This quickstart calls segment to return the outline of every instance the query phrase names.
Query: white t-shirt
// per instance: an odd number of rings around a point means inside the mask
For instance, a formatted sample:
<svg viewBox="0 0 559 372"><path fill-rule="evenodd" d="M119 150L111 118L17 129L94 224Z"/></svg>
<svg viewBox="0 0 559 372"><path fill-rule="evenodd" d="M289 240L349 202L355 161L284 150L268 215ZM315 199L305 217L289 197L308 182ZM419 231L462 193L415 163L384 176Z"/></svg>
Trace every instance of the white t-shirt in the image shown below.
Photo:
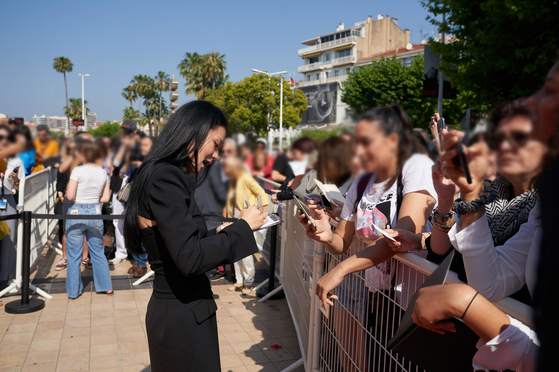
<svg viewBox="0 0 559 372"><path fill-rule="evenodd" d="M4 175L4 180L3 184L4 188L4 195L11 195L15 194L15 192L13 180L10 175L16 167L19 167L17 175L20 180L25 178L25 167L22 160L17 157L16 158L12 158L7 161L7 167L6 171Z"/></svg>
<svg viewBox="0 0 559 372"><path fill-rule="evenodd" d="M356 236L367 244L371 244L380 237L380 233L372 226L373 224L383 229L392 228L397 224L397 179L386 191L385 188L389 180L375 184L376 174L371 176L362 198L357 207L357 212L353 214L353 209L357 195L357 189L362 177L367 177L369 174L362 174L357 177L346 196L346 202L340 217L344 220L355 223ZM427 156L420 154L413 154L405 163L402 170L402 197L411 192L426 191L436 200L437 196L433 183L432 176L433 161ZM390 261L386 261L367 270L365 274L366 281L370 288L388 289L394 271L390 267ZM431 231L431 225L428 221L425 226L424 231Z"/></svg>
<svg viewBox="0 0 559 372"><path fill-rule="evenodd" d="M69 178L78 182L78 184L75 202L81 204L89 204L98 203L104 187L109 181L106 171L102 167L89 165L85 164L74 168Z"/></svg>
<svg viewBox="0 0 559 372"><path fill-rule="evenodd" d="M305 157L303 161L292 160L288 162L292 169L295 176L297 176L302 175L306 173L306 168L308 164L308 155L305 155Z"/></svg>

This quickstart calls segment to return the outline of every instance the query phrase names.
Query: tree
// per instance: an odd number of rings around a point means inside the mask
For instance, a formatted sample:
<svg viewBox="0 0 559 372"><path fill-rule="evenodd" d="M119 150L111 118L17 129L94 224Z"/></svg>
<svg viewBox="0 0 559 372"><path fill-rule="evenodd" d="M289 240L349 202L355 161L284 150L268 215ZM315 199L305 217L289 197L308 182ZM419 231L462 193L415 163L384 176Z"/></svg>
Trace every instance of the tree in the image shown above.
<svg viewBox="0 0 559 372"><path fill-rule="evenodd" d="M133 89L132 85L130 85L124 88L123 89L122 96L130 103L130 107L132 107L132 102L136 100L137 96L136 97L136 93Z"/></svg>
<svg viewBox="0 0 559 372"><path fill-rule="evenodd" d="M138 111L136 110L132 107L126 107L124 110L123 117L123 121L126 120L134 120L138 119L139 115Z"/></svg>
<svg viewBox="0 0 559 372"><path fill-rule="evenodd" d="M142 104L142 98L146 98L153 94L155 88L155 84L153 79L145 75L137 75L133 77L130 83L130 87L135 93L138 98L139 102L139 108L138 113L140 113ZM149 128L150 136L153 136L152 125L151 119L149 121ZM148 103L145 103L146 107L146 111L148 108ZM141 117L137 118L141 121Z"/></svg>
<svg viewBox="0 0 559 372"><path fill-rule="evenodd" d="M488 104L492 107L523 96L528 96L539 88L549 69L557 60L557 50L559 43L559 3L554 0L536 0L532 1L512 0L436 0L423 0L422 4L430 13L428 18L440 31L454 36L453 42L447 44L431 41L432 48L441 56L442 64L441 69L451 80L452 84L460 90L475 92L467 102L472 106ZM442 14L446 14L446 23L440 20Z"/></svg>
<svg viewBox="0 0 559 372"><path fill-rule="evenodd" d="M82 119L82 99L80 98L70 98L69 100L70 106L65 106L64 110L66 117L67 117L73 120L80 119ZM86 114L90 111L88 107L87 106L88 103L86 99L84 102L85 106Z"/></svg>
<svg viewBox="0 0 559 372"><path fill-rule="evenodd" d="M56 72L63 73L64 77L65 89L66 103L66 107L69 107L68 96L67 86L66 73L72 72L73 68L73 64L69 58L62 56L60 57L54 58L53 68Z"/></svg>
<svg viewBox="0 0 559 372"><path fill-rule="evenodd" d="M268 77L262 74L255 74L236 83L229 82L215 89L207 90L206 100L221 108L234 128L233 130L237 132L253 131L261 135L268 130L268 111L272 122L279 123L280 111L280 77ZM308 102L304 95L301 91L292 91L287 83L283 83L283 128L295 127L300 124L301 116L306 109Z"/></svg>
<svg viewBox="0 0 559 372"><path fill-rule="evenodd" d="M226 83L229 77L225 72L226 68L225 55L214 51L208 54L201 55L196 52L193 53L187 52L184 59L180 62L178 66L181 76L186 79L185 85L187 88L185 94L187 95L191 94L195 95L197 99L204 100L206 96L206 92L210 89L215 89Z"/></svg>
<svg viewBox="0 0 559 372"><path fill-rule="evenodd" d="M100 126L99 127L88 130L88 133L92 135L94 137L106 137L111 138L120 132L121 128L119 123L107 121Z"/></svg>
<svg viewBox="0 0 559 372"><path fill-rule="evenodd" d="M163 72L164 71L159 71L155 78L155 84L156 88L159 92L159 110L158 114L159 120L159 124L161 123L162 115L163 102L162 93L170 90L171 83L169 75ZM158 137L158 124L155 129L155 136Z"/></svg>
<svg viewBox="0 0 559 372"><path fill-rule="evenodd" d="M373 61L371 65L365 66L353 71L345 82L341 100L349 105L351 115L355 117L369 109L381 105L391 105L398 104L402 106L416 126L428 128L430 118L437 109L437 98L423 97L423 55L413 59L411 66L406 66L395 56L389 59L382 58L378 61ZM465 114L466 108L465 99L471 95L460 92L456 100L443 100L443 112L448 124L457 125Z"/></svg>

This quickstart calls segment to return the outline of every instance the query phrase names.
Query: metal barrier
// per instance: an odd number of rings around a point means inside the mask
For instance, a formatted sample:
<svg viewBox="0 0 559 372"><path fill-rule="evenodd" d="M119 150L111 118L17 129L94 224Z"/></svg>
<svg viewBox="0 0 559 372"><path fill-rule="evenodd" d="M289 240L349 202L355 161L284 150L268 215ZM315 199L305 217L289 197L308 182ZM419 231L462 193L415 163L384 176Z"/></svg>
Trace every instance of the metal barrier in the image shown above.
<svg viewBox="0 0 559 372"><path fill-rule="evenodd" d="M383 264L391 266L393 275L385 280L371 282L371 272L364 271L348 275L334 291L339 298L332 309L321 309L321 304L315 293L318 279L344 259L358 252L367 246L355 237L347 255L334 256L325 251L324 245L307 238L303 226L298 222L297 207L290 201L282 216L285 221L282 228L282 282L299 340L302 356L298 363L304 365L306 371L365 371L369 372L384 371L418 372L423 370L388 349L386 345L397 329L410 298L438 266L424 259L419 252L398 254ZM533 327L531 307L510 298L506 298L494 304L508 314L518 319L528 326ZM447 278L447 283L461 283L452 271ZM294 364L283 371L292 370Z"/></svg>
<svg viewBox="0 0 559 372"><path fill-rule="evenodd" d="M17 208L18 211L25 210L35 214L53 214L56 197L56 189L55 185L56 177L56 170L50 167L41 171L28 176L24 178L20 181L19 192L19 198ZM30 255L28 265L32 268L48 241L48 239L57 222L49 219L35 219L31 221L30 232L28 237L30 245ZM23 222L20 217L17 226L16 273L12 284L7 287L0 292L0 297L13 290L22 291L22 271L24 263L24 258L23 245L24 239ZM49 294L29 283L30 288L42 296L48 298L53 298Z"/></svg>

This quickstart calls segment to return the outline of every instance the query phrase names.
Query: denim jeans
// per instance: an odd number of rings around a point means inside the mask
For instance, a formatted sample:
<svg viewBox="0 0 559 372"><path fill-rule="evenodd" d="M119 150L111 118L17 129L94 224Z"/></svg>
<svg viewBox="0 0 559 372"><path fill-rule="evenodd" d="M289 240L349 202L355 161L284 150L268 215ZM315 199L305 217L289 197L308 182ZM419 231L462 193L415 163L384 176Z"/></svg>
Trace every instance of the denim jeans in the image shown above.
<svg viewBox="0 0 559 372"><path fill-rule="evenodd" d="M148 256L142 243L141 247L144 252L145 253L139 254L132 254L134 261L137 265L141 267L145 267L147 266L147 262Z"/></svg>
<svg viewBox="0 0 559 372"><path fill-rule="evenodd" d="M108 263L104 254L103 235L103 220L90 220L68 219L66 222L67 246L67 274L66 281L67 293L69 298L77 298L83 291L83 283L81 277L81 261L83 249L83 238L85 233L89 248L89 253L91 258L95 288L97 292L103 292L111 290L112 286ZM99 203L87 204L70 203L68 210L68 215L101 215L101 206Z"/></svg>

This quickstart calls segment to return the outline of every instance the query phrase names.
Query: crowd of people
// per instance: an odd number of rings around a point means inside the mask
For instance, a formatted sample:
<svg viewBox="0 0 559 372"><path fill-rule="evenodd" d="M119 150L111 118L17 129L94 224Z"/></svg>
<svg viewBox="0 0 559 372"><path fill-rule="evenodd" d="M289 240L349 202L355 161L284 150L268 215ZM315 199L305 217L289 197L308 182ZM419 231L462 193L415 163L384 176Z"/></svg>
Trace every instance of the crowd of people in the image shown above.
<svg viewBox="0 0 559 372"><path fill-rule="evenodd" d="M220 367L214 304L209 283L226 277L226 265L231 265L231 290L250 295L256 275L253 254L257 252L254 236L267 218L269 200L278 205L295 194L306 199L311 218L301 211L299 216L309 238L323 243L331 255L344 257L317 282L316 293L323 304L348 309L334 320L333 329L341 343L340 361L346 370L400 369L395 361L377 357L374 365L367 352L367 333L388 341L394 332L375 321L379 309L395 319L402 316L397 304L407 307L407 298L393 294L399 285L417 287L395 279L396 268L390 259L399 252L414 252L438 264L456 249L451 268L465 284L427 287L420 290L412 312L415 323L437 333L455 332L455 325L447 319L458 317L481 338L472 364L475 369L532 371L540 351L542 367L547 365L556 323L549 298L557 271L548 268L557 263L554 242L557 168L556 163L559 115L559 63L552 68L541 92L495 108L488 114L489 130L470 134L463 148L472 180L468 180L458 159L465 134L449 125L439 133L437 112L430 122L431 134L416 129L401 106L379 106L360 115L353 132L332 137L318 144L308 137L296 139L287 151L272 155L271 145L263 138L241 144L225 136L227 120L221 111L210 103L196 100L178 109L156 140L138 131L135 121L125 120L119 138L94 138L83 132L61 143L48 137L48 127L38 126L35 141L27 127L20 125L0 126L0 167L2 171L2 215L14 214L19 180L50 165L58 168L57 188L60 213L67 215L125 214L127 218L112 221L68 219L59 223L64 255L55 269L67 271L67 294L72 300L82 294L81 266L92 269L96 293L113 295L109 267L133 259L129 274L140 278L147 273L147 260L155 273L154 290L146 319L153 371L168 370L188 364L202 370L216 370ZM538 334L491 303L509 296L543 311L537 321ZM11 232L1 240L0 278L12 279L15 272L15 225L9 220ZM338 187L344 201L309 197L317 193L315 180ZM114 252L103 244L105 234L114 234ZM367 247L355 252L355 237ZM365 279L359 282L350 279L354 273ZM264 179L281 184L275 190ZM192 353L176 353L186 346ZM383 295L393 299L384 305ZM394 240L383 237L382 229ZM344 334L356 338L344 341Z"/></svg>

